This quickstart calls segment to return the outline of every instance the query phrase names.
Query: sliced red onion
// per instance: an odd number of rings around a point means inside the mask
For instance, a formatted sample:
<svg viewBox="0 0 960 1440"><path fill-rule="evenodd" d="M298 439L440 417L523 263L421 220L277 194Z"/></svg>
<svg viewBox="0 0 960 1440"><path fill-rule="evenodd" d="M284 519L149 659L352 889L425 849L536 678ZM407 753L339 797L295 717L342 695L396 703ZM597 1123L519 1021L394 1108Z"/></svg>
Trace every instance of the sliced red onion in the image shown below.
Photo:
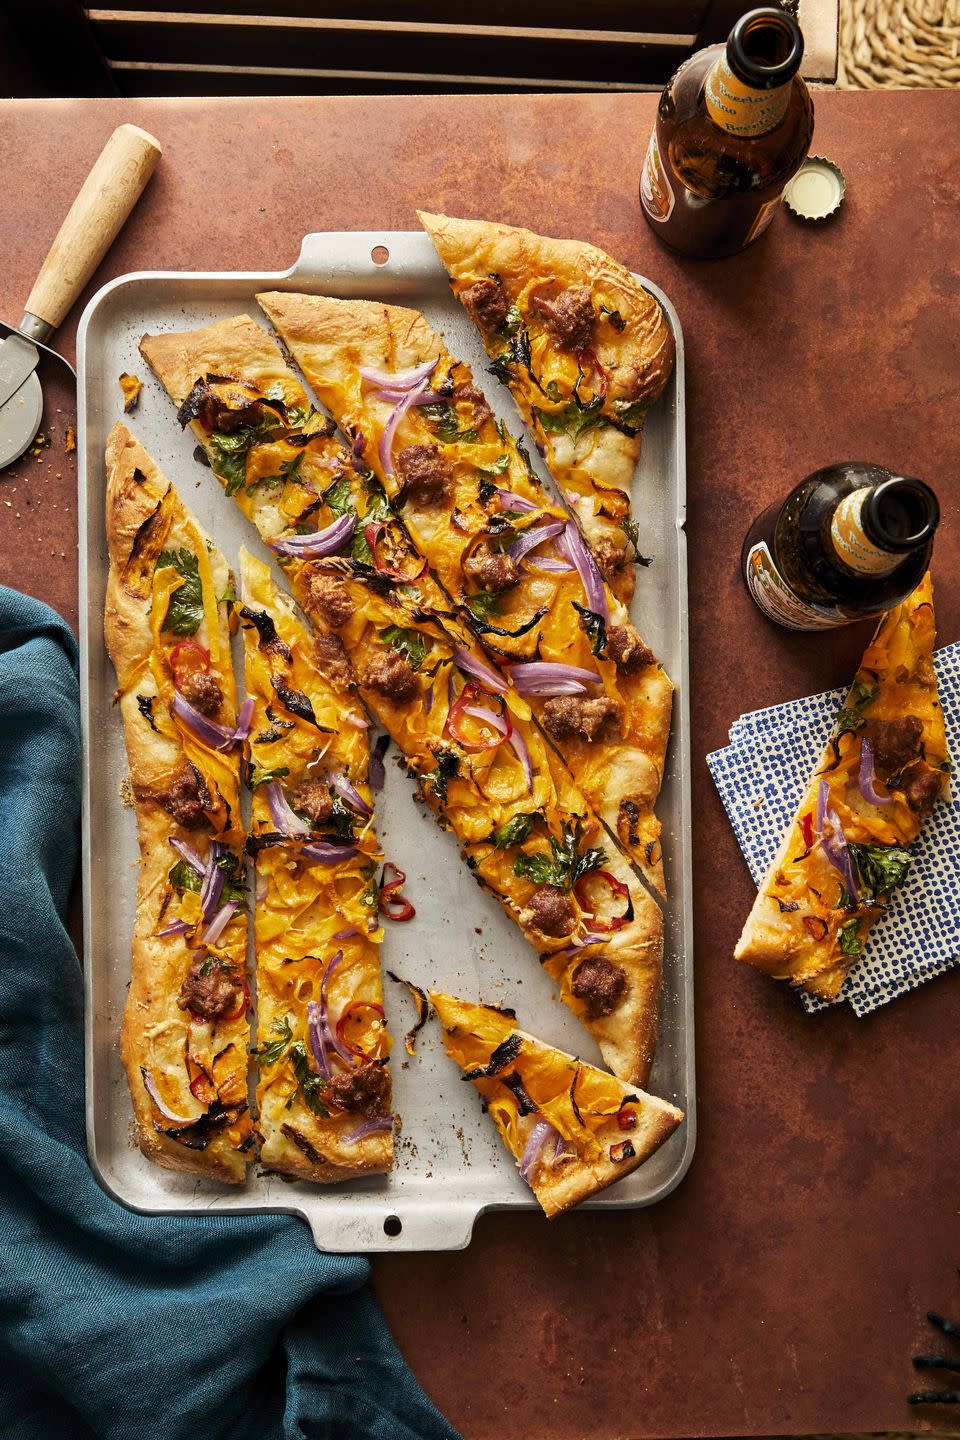
<svg viewBox="0 0 960 1440"><path fill-rule="evenodd" d="M382 1116L366 1121L345 1137L348 1143L353 1143L375 1133L384 1133L391 1132L393 1128L393 1122L390 1116Z"/></svg>
<svg viewBox="0 0 960 1440"><path fill-rule="evenodd" d="M609 609L604 584L595 560L585 546L576 524L571 521L566 524L562 535L557 538L557 549L574 564L580 576L584 589L587 607L602 617L605 621L609 619Z"/></svg>
<svg viewBox="0 0 960 1440"><path fill-rule="evenodd" d="M369 728L369 721L364 717L356 715L351 712L345 714L341 717L344 722L359 730L365 730Z"/></svg>
<svg viewBox="0 0 960 1440"><path fill-rule="evenodd" d="M197 851L190 844L175 836L169 837L169 843L176 853L201 875L205 874L206 864Z"/></svg>
<svg viewBox="0 0 960 1440"><path fill-rule="evenodd" d="M541 506L510 490L499 488L495 491L504 510L512 510L524 513L541 509Z"/></svg>
<svg viewBox="0 0 960 1440"><path fill-rule="evenodd" d="M486 665L472 656L466 649L456 648L453 652L453 659L460 669L481 681L487 688L496 693L505 694L509 685Z"/></svg>
<svg viewBox="0 0 960 1440"><path fill-rule="evenodd" d="M269 542L271 548L280 554L296 558L307 559L323 558L336 554L353 534L358 518L353 511L340 517L321 531L301 536L296 535Z"/></svg>
<svg viewBox="0 0 960 1440"><path fill-rule="evenodd" d="M384 755L389 745L389 736L383 733L376 741L370 754L368 774L369 783L372 790L379 791L383 788L385 781Z"/></svg>
<svg viewBox="0 0 960 1440"><path fill-rule="evenodd" d="M432 711L434 699L434 692L435 682L431 682L425 692L425 713L429 716Z"/></svg>
<svg viewBox="0 0 960 1440"><path fill-rule="evenodd" d="M879 806L891 804L893 797L889 795L885 796L880 795L875 788L876 780L872 745L868 737L864 736L861 743L861 754L858 779L858 783L861 794L868 803Z"/></svg>
<svg viewBox="0 0 960 1440"><path fill-rule="evenodd" d="M533 526L528 530L522 533L510 548L509 553L514 560L519 560L529 551L536 548L540 544L558 536L564 530L564 522L558 520L541 525Z"/></svg>
<svg viewBox="0 0 960 1440"><path fill-rule="evenodd" d="M152 1074L146 1067L141 1066L141 1074L144 1086L157 1108L164 1117L174 1123L185 1126L196 1124L198 1116L186 1116L180 1115L170 1109L162 1099Z"/></svg>
<svg viewBox="0 0 960 1440"><path fill-rule="evenodd" d="M210 920L219 903L224 881L224 872L219 868L217 863L227 848L216 840L210 842L200 895L203 918L205 922Z"/></svg>
<svg viewBox="0 0 960 1440"><path fill-rule="evenodd" d="M394 387L386 388L381 388L373 392L374 398L388 402L395 402L408 399L411 407L435 403L443 398L426 386L421 385L412 392Z"/></svg>
<svg viewBox="0 0 960 1440"><path fill-rule="evenodd" d="M357 854L357 847L350 845L334 845L324 841L317 841L302 847L299 852L300 857L323 864L336 864L351 858Z"/></svg>
<svg viewBox="0 0 960 1440"><path fill-rule="evenodd" d="M305 837L311 833L311 826L294 813L287 801L279 782L271 781L262 787L267 799L273 824L280 833L286 837Z"/></svg>
<svg viewBox="0 0 960 1440"><path fill-rule="evenodd" d="M173 711L193 735L209 748L218 751L229 749L236 741L236 730L231 727L225 727L211 720L193 707L179 691L175 691L172 707Z"/></svg>
<svg viewBox="0 0 960 1440"><path fill-rule="evenodd" d="M239 908L239 901L233 900L226 903L216 914L207 927L202 937L203 943L211 945L216 944L227 925Z"/></svg>
<svg viewBox="0 0 960 1440"><path fill-rule="evenodd" d="M361 933L354 927L348 927L336 933L332 938L336 941L342 941L359 935Z"/></svg>
<svg viewBox="0 0 960 1440"><path fill-rule="evenodd" d="M376 386L390 388L401 391L408 391L432 375L439 362L439 357L431 361L427 361L407 371L390 373L371 367L359 367L359 373L363 379Z"/></svg>
<svg viewBox="0 0 960 1440"><path fill-rule="evenodd" d="M509 668L510 679L517 691L524 696L558 696L583 694L589 685L600 685L601 677L585 669L557 662L534 662L512 664Z"/></svg>
<svg viewBox="0 0 960 1440"><path fill-rule="evenodd" d="M364 801L358 792L345 775L333 774L328 777L329 787L338 794L343 801L360 814L368 816L373 813L371 806Z"/></svg>
<svg viewBox="0 0 960 1440"><path fill-rule="evenodd" d="M238 722L233 734L233 740L242 742L248 739L251 731L255 705L254 697L247 697L242 704L238 717Z"/></svg>
<svg viewBox="0 0 960 1440"><path fill-rule="evenodd" d="M352 453L358 459L362 457L365 446L365 441L362 430L358 429L352 445Z"/></svg>
<svg viewBox="0 0 960 1440"><path fill-rule="evenodd" d="M508 736L512 727L512 722L504 715L500 715L481 706L473 705L463 706L463 713L488 724L504 738Z"/></svg>
<svg viewBox="0 0 960 1440"><path fill-rule="evenodd" d="M523 1151L519 1167L521 1176L529 1186L534 1167L550 1139L562 1139L556 1128L543 1118L539 1118L532 1127Z"/></svg>
<svg viewBox="0 0 960 1440"><path fill-rule="evenodd" d="M848 892L854 901L858 900L859 888L851 855L836 811L828 804L829 786L825 780L821 780L818 795L816 819L823 851L829 862L839 873Z"/></svg>
<svg viewBox="0 0 960 1440"><path fill-rule="evenodd" d="M532 791L533 777L532 764L527 745L515 727L510 734L510 743L522 765L527 785L528 792Z"/></svg>
<svg viewBox="0 0 960 1440"><path fill-rule="evenodd" d="M815 830L818 836L822 833L825 814L829 796L829 784L825 779L821 779L818 789L817 802L815 816Z"/></svg>
<svg viewBox="0 0 960 1440"><path fill-rule="evenodd" d="M348 1067L355 1068L355 1058L337 1037L329 1023L327 1007L327 987L333 973L344 960L344 950L338 950L325 969L320 985L319 1016L325 1041Z"/></svg>
<svg viewBox="0 0 960 1440"><path fill-rule="evenodd" d="M417 402L418 396L422 395L427 383L424 379L421 390L408 391L396 405L386 424L381 438L378 452L382 471L387 478L392 478L394 474L393 461L393 443L400 421L407 410Z"/></svg>
<svg viewBox="0 0 960 1440"><path fill-rule="evenodd" d="M550 573L569 573L575 569L572 563L564 559L552 556L527 556L524 561L524 565L527 570L540 571Z"/></svg>
<svg viewBox="0 0 960 1440"><path fill-rule="evenodd" d="M185 920L180 919L171 922L162 929L156 933L158 938L164 938L185 933L193 927Z"/></svg>
<svg viewBox="0 0 960 1440"><path fill-rule="evenodd" d="M308 1035L311 1051L317 1070L324 1078L329 1079L331 1074L329 1060L325 1045L324 1028L320 1008L316 1001L310 1000L307 1007L308 1025Z"/></svg>

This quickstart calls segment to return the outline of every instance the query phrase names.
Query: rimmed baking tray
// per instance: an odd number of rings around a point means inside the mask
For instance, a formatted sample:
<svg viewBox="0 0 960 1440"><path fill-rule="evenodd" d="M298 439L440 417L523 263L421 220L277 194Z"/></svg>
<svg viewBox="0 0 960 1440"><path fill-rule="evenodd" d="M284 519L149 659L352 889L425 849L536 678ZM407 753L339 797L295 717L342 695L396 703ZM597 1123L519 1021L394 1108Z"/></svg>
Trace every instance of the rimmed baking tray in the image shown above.
<svg viewBox="0 0 960 1440"><path fill-rule="evenodd" d="M239 1189L159 1169L142 1158L133 1138L132 1110L118 1051L118 1034L129 976L137 852L133 812L120 801L127 766L119 717L111 705L116 681L102 641L102 617L108 564L103 522L103 455L107 432L122 414L121 372L147 375L136 346L144 333L192 328L243 310L266 326L253 297L258 290L279 288L403 303L423 311L454 353L469 362L495 409L518 434L522 430L507 393L488 375L480 342L455 299L428 237L415 233L308 234L296 265L282 273L133 273L101 288L84 311L78 334L81 701L84 737L83 865L86 1008L86 1110L90 1161L102 1185L123 1204L143 1213L294 1212L309 1221L318 1248L336 1252L459 1248L468 1245L476 1217L489 1208L537 1208L472 1090L443 1052L439 1027L427 1026L411 1059L399 1039L413 1021L407 991L386 982L386 1008L392 1034L395 1106L402 1120L392 1175L323 1188L253 1173ZM653 562L639 571L634 613L676 684L672 737L659 809L670 898L666 908L665 975L659 1047L649 1089L684 1108L686 1122L646 1164L589 1204L595 1210L652 1205L676 1187L691 1162L695 1141L689 750L683 340L676 312L658 287L643 280L662 305L675 335L678 359L666 393L649 415L634 491L642 548ZM387 927L383 964L420 985L515 1008L523 1027L587 1060L600 1061L591 1039L561 1003L527 943L460 862L454 843L413 800L413 784L390 764L376 819L385 851L405 872L418 915L409 925ZM139 406L127 422L235 564L241 544L269 559L255 532L223 497L215 477L193 459L194 438L180 431L168 398L148 375Z"/></svg>

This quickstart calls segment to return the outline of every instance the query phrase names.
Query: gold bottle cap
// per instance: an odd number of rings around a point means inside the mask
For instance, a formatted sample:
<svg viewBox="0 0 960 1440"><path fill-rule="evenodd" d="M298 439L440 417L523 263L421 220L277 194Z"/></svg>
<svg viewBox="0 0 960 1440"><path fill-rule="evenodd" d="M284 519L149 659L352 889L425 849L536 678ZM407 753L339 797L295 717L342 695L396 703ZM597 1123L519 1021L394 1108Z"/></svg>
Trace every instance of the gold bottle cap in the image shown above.
<svg viewBox="0 0 960 1440"><path fill-rule="evenodd" d="M801 219L819 221L827 218L836 212L844 198L845 190L845 180L841 170L832 162L822 157L811 156L807 158L783 191L783 199L787 207Z"/></svg>

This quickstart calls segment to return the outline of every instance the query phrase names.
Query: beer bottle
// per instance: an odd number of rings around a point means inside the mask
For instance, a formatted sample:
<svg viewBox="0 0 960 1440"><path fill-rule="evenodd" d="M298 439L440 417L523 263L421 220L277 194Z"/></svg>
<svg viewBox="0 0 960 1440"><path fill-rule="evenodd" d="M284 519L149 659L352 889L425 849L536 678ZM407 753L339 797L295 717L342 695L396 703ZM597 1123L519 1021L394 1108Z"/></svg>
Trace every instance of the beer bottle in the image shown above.
<svg viewBox="0 0 960 1440"><path fill-rule="evenodd" d="M702 49L683 64L663 91L640 182L640 197L644 214L656 234L671 248L702 259L729 256L751 244L770 224L784 188L807 156L813 133L813 103L799 72L804 40L795 18L780 9L763 8L749 12L736 23L726 43Z"/></svg>
<svg viewBox="0 0 960 1440"><path fill-rule="evenodd" d="M881 466L865 462L844 462L816 471L794 488L783 503L772 504L751 526L742 549L742 573L751 596L765 615L779 624L797 630L827 629L879 614L899 603L917 587L928 567L940 510L934 493L922 480L900 476Z"/></svg>

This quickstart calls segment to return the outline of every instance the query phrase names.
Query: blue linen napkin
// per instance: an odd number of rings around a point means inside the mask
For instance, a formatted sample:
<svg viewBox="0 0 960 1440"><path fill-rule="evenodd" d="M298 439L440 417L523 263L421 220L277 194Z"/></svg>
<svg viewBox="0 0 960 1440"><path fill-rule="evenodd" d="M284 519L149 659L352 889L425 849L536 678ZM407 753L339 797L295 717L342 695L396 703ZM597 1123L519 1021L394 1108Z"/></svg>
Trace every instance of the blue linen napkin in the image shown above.
<svg viewBox="0 0 960 1440"><path fill-rule="evenodd" d="M17 1440L249 1440L307 1436L335 1440L459 1440L425 1395L396 1349L370 1290L366 1259L320 1254L305 1224L289 1216L144 1217L123 1209L100 1189L87 1163L84 1134L81 971L63 922L77 855L80 753L76 646L67 625L49 608L0 585L0 1264L0 1435Z"/></svg>
<svg viewBox="0 0 960 1440"><path fill-rule="evenodd" d="M836 1002L827 1002L798 991L808 1013L846 1000L860 1017L941 974L960 960L960 807L940 801L911 850L915 860L903 885L896 891L887 913L873 926L864 955L852 968ZM743 715L729 728L730 746L707 756L707 763L755 883L759 885L802 798L811 773L825 746L846 691L838 689ZM950 754L960 757L960 641L935 652L934 659Z"/></svg>

